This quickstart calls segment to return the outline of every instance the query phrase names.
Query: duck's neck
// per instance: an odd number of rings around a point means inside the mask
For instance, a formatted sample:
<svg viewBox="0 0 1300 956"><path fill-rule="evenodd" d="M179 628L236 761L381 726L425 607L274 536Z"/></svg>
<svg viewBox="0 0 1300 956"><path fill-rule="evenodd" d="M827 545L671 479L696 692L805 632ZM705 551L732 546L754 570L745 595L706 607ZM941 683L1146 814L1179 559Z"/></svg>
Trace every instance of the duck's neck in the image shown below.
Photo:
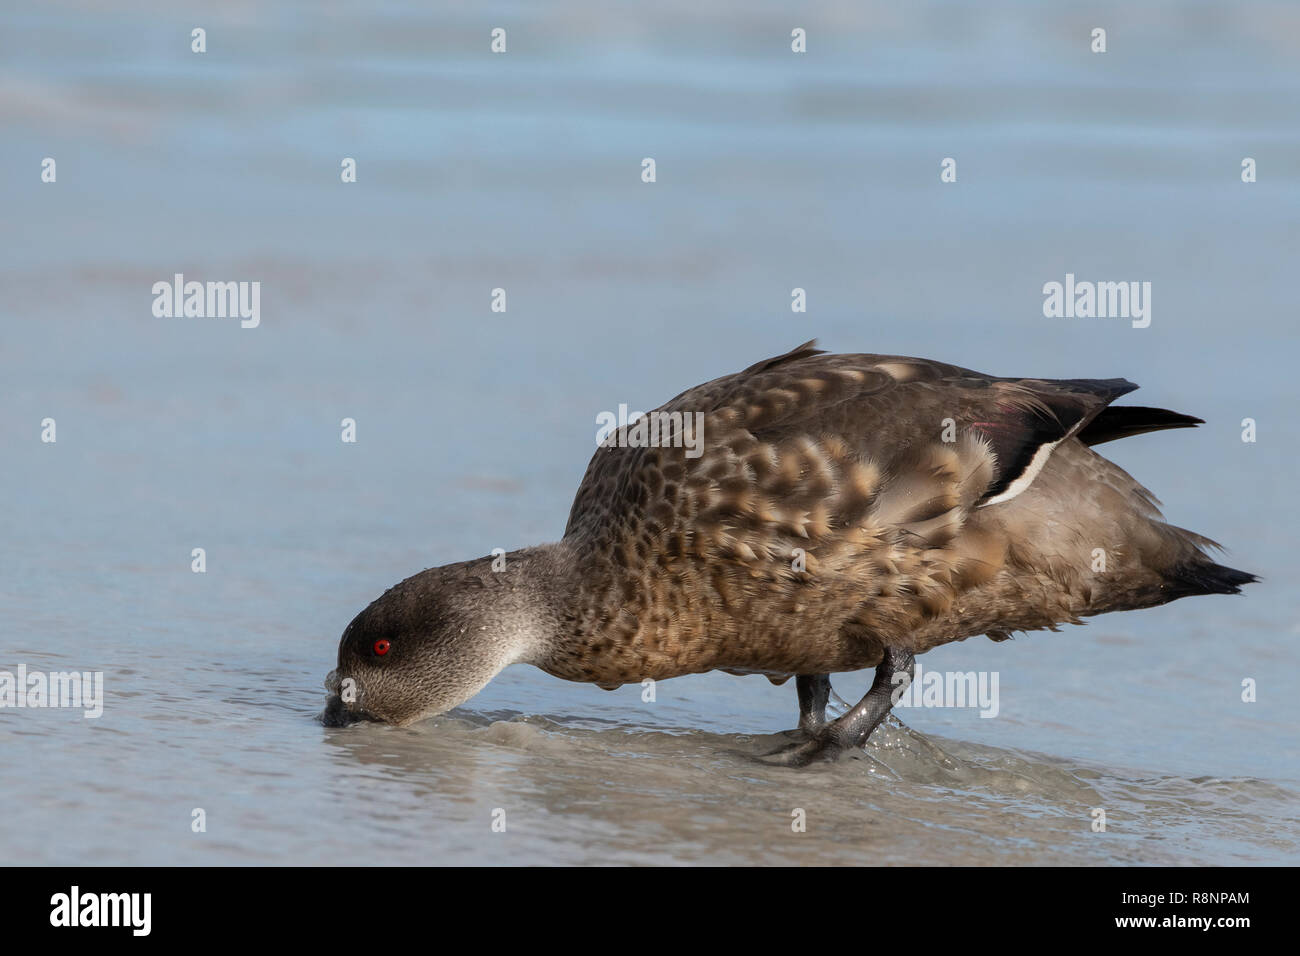
<svg viewBox="0 0 1300 956"><path fill-rule="evenodd" d="M643 623L633 609L629 609L628 580L610 576L608 567L594 566L587 556L567 542L558 542L505 554L507 576L501 580L511 587L510 598L518 610L504 615L500 624L513 633L518 651L512 660L532 664L555 677L612 687L642 679L647 673L644 642L638 639Z"/></svg>
<svg viewBox="0 0 1300 956"><path fill-rule="evenodd" d="M530 663L555 677L611 688L651 677L665 677L708 668L707 655L687 639L695 629L690 607L683 605L684 621L649 614L639 578L614 562L597 560L570 542L560 542L510 553L504 557L528 592L530 632L521 646L528 649L514 660ZM690 659L684 664L678 659L684 655ZM707 620L698 626L706 630Z"/></svg>
<svg viewBox="0 0 1300 956"><path fill-rule="evenodd" d="M562 650L574 633L580 596L577 563L568 546L561 542L520 549L493 559L493 574L499 587L505 588L494 593L495 610L499 626L506 630L518 650L514 660L547 669L548 662Z"/></svg>

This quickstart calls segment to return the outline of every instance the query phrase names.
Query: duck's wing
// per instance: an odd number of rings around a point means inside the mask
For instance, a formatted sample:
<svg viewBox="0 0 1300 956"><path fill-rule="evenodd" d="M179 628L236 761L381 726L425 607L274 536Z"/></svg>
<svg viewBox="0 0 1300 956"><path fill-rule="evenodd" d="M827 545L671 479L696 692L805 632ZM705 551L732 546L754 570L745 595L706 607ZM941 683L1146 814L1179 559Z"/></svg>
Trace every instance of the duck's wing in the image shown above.
<svg viewBox="0 0 1300 956"><path fill-rule="evenodd" d="M791 539L823 538L861 522L870 513L872 527L908 531L937 544L953 535L967 511L1008 501L1028 488L1058 444L1079 434L1113 399L1137 387L1126 380L1053 380L1001 378L934 361L896 356L827 354L809 344L683 392L639 422L618 430L595 452L574 500L565 534L609 554L625 548L746 558L757 549L784 555ZM658 434L656 447L637 447L653 438L652 421Z"/></svg>

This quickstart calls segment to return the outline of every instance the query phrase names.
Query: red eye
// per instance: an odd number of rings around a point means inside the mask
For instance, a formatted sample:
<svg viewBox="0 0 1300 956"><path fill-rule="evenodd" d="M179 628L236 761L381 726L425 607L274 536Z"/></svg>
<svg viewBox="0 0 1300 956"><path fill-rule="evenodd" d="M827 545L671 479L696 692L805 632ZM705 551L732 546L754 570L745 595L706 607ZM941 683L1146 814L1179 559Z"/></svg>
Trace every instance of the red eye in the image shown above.
<svg viewBox="0 0 1300 956"><path fill-rule="evenodd" d="M375 641L373 648L374 653L378 656L382 656L388 653L390 649L390 641L386 639L380 639Z"/></svg>

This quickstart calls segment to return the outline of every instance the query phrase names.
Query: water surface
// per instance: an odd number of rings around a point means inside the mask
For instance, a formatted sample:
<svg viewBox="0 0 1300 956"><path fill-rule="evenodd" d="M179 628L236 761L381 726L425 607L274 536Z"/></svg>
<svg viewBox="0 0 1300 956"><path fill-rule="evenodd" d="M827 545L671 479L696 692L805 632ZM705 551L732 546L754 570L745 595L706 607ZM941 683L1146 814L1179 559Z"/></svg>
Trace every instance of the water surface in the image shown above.
<svg viewBox="0 0 1300 956"><path fill-rule="evenodd" d="M1300 854L1295 523L1297 178L1300 174L1300 22L1290 4L982 5L663 3L641 10L597 4L447 6L400 3L198 7L158 3L7 8L0 15L0 284L1 669L104 671L108 701L97 721L68 710L0 711L5 858L26 863L1294 863ZM643 408L815 336L833 350L925 355L1002 375L1128 377L1144 386L1131 400L1201 415L1207 426L1108 445L1105 451L1159 494L1171 520L1232 545L1229 563L1266 576L1243 597L1194 599L995 645L980 637L926 654L925 668L999 671L1000 712L913 708L855 759L801 773L760 766L744 755L778 745L796 718L793 686L712 674L610 693L513 668L462 709L408 729L316 723L341 628L385 587L424 567L558 538L604 409ZM152 316L150 286L174 275L262 282L262 325ZM1153 323L1043 318L1041 287L1070 271L1083 278L1153 282ZM837 677L841 695L857 699L871 675ZM1108 26L1110 52L1088 53L1088 30ZM509 54L488 53L488 29L507 27ZM793 26L809 30L809 54L788 52ZM208 29L208 54L189 53L192 26ZM341 157L358 159L358 183L339 183ZM958 183L939 184L941 158L958 159ZM1258 160L1259 182L1240 182L1241 157ZM807 289L808 313L790 313L791 288ZM57 158L58 183L39 182L44 156ZM339 441L342 418L358 422L357 444ZM57 444L38 440L44 417L57 420ZM645 156L657 159L658 182L639 181ZM194 547L207 549L207 573L190 573ZM489 311L496 287L508 290L508 312ZM1241 442L1242 419L1258 422L1258 442ZM1258 681L1258 701L1241 702L1245 678Z"/></svg>

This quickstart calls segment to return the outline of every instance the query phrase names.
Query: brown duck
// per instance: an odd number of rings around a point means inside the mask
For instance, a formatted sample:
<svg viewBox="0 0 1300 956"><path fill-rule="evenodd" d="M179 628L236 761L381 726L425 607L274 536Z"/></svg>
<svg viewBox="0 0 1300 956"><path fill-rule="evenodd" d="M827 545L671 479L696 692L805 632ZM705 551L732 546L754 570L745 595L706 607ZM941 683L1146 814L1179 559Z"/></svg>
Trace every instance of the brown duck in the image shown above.
<svg viewBox="0 0 1300 956"><path fill-rule="evenodd" d="M797 678L802 741L771 757L796 766L860 746L889 711L894 692L910 679L915 654L981 633L1002 641L1014 631L1052 628L1100 613L1156 606L1189 595L1238 592L1255 575L1218 565L1205 552L1215 542L1162 521L1154 496L1092 446L1148 431L1194 426L1202 420L1166 410L1109 404L1137 386L1125 380L1004 379L925 359L861 354L825 354L810 344L686 391L646 417L616 430L593 454L560 542L422 571L388 590L352 620L342 635L324 721L334 725L363 717L405 725L468 701L506 665L526 661L557 677L606 687L714 670ZM874 684L862 701L838 719L826 721L829 674L876 667Z"/></svg>

